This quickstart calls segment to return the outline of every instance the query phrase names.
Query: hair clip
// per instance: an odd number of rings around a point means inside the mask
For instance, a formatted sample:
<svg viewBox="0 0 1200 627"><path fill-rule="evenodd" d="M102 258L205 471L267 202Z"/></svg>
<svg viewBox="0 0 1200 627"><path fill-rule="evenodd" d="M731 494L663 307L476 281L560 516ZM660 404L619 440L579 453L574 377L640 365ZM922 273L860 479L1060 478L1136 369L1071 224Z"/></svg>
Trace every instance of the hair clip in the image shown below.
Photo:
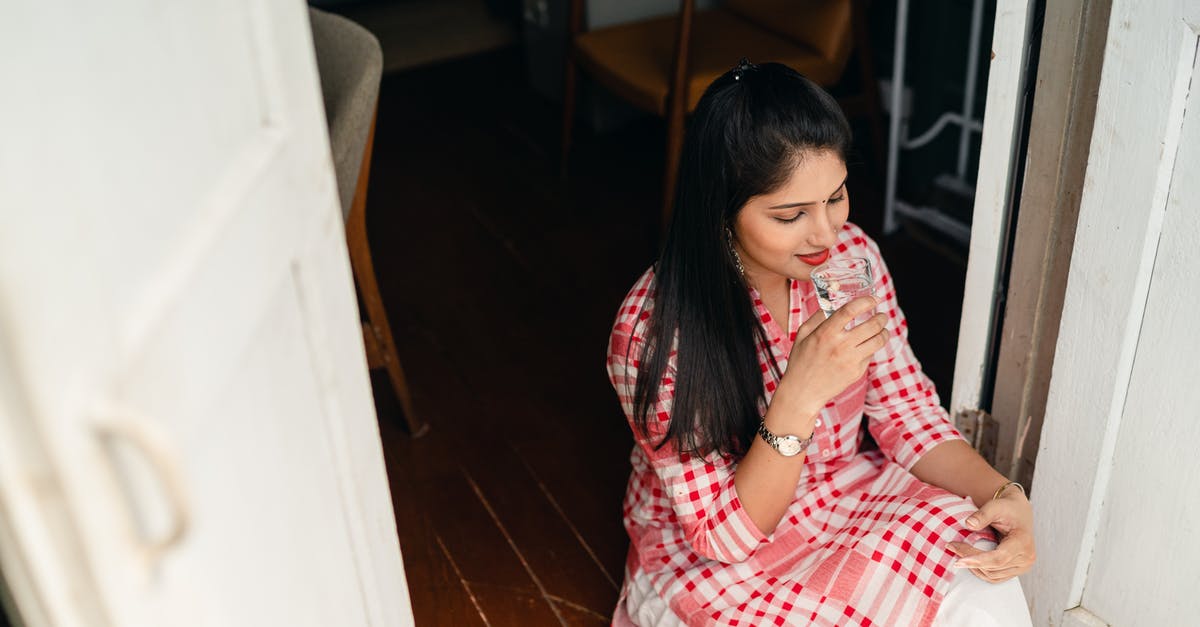
<svg viewBox="0 0 1200 627"><path fill-rule="evenodd" d="M748 69L753 69L755 66L746 57L742 57L733 71L733 77L735 81L740 81L744 72Z"/></svg>

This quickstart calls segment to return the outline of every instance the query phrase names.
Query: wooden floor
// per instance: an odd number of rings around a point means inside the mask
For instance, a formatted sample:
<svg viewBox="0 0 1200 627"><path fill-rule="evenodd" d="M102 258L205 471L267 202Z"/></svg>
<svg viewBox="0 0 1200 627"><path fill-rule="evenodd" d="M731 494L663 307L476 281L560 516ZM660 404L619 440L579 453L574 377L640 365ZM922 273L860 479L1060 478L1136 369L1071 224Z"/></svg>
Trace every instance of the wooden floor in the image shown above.
<svg viewBox="0 0 1200 627"><path fill-rule="evenodd" d="M649 228L657 215L663 128L652 119L600 137L581 132L566 182L557 177L558 108L525 86L520 50L507 50L384 77L367 213L378 276L418 411L433 428L415 441L406 435L385 378L375 377L377 407L416 625L605 625L616 601L627 545L620 509L632 439L605 374L605 349L612 318L625 291L652 260ZM914 347L937 383L949 386L962 292L962 268L908 234L881 241L909 313ZM871 231L878 220L877 184L852 172L853 218Z"/></svg>

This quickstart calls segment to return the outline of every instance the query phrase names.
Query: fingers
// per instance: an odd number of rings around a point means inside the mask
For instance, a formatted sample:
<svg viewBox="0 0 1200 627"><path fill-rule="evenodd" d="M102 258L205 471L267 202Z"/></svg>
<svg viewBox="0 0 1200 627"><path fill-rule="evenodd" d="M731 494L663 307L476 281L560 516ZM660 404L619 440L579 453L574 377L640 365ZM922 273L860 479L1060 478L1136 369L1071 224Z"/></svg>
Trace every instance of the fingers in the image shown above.
<svg viewBox="0 0 1200 627"><path fill-rule="evenodd" d="M985 571L978 569L970 569L970 572L975 576L987 582L992 583L1000 583L1006 579L998 579L994 577L989 573Z"/></svg>
<svg viewBox="0 0 1200 627"><path fill-rule="evenodd" d="M1006 536L1020 527L1026 526L1020 523L1023 519L1019 504L999 500L991 500L965 520L964 526L972 530L981 530L990 527Z"/></svg>
<svg viewBox="0 0 1200 627"><path fill-rule="evenodd" d="M835 329L844 329L848 326L861 314L867 313L871 311L877 306L878 302L873 296L862 296L851 301L840 308L828 319L828 323Z"/></svg>
<svg viewBox="0 0 1200 627"><path fill-rule="evenodd" d="M969 544L961 542L950 542L947 546L949 550L959 557L965 557L977 555L985 553L985 551L977 548Z"/></svg>
<svg viewBox="0 0 1200 627"><path fill-rule="evenodd" d="M992 583L999 583L1028 572L1032 566L1032 561L1018 560L1003 566L971 566L971 561L967 559L959 559L954 565L958 568L968 568L971 573L983 580Z"/></svg>
<svg viewBox="0 0 1200 627"><path fill-rule="evenodd" d="M961 557L954 564L959 567L978 568L987 571L994 571L1014 567L1028 567L1033 564L1036 558L1031 536L1024 532L1015 532L1004 537L996 548L990 551L982 551L961 543L952 543L947 547ZM972 550L964 550L964 545Z"/></svg>
<svg viewBox="0 0 1200 627"><path fill-rule="evenodd" d="M827 319L822 315L814 315L816 314L810 316L802 323L798 329L795 342L798 343L808 336L820 326Z"/></svg>
<svg viewBox="0 0 1200 627"><path fill-rule="evenodd" d="M957 542L948 543L948 548L954 553L962 558L955 562L955 567L962 568L968 568L975 576L992 583L998 583L1027 572L1032 567L1032 561L1015 559L1002 566L993 566L979 565L974 559L988 559L976 557L990 555L995 551L985 551L965 543Z"/></svg>
<svg viewBox="0 0 1200 627"><path fill-rule="evenodd" d="M992 571L981 569L970 569L973 574L980 578L992 583L1000 583L1009 579L1023 574L1029 570L1029 566L1016 566Z"/></svg>
<svg viewBox="0 0 1200 627"><path fill-rule="evenodd" d="M990 500L963 522L968 529L980 530L990 526L998 531L1001 537L999 544L993 550L983 551L963 542L949 542L946 548L959 557L954 563L954 567L970 569L973 574L986 581L998 583L1027 572L1037 560L1028 501L1024 499L1013 499L1002 498Z"/></svg>
<svg viewBox="0 0 1200 627"><path fill-rule="evenodd" d="M1009 503L999 500L991 500L983 505L980 509L966 519L965 524L968 528L975 530L983 529L990 525L992 525L1003 518Z"/></svg>
<svg viewBox="0 0 1200 627"><path fill-rule="evenodd" d="M1006 549L1001 546L994 550L965 556L955 562L955 566L959 567L974 568L989 571L1007 568L1013 566L1015 556L1011 551Z"/></svg>
<svg viewBox="0 0 1200 627"><path fill-rule="evenodd" d="M852 344L869 348L880 341L886 342L888 337L887 330L887 316L882 313L877 313L867 320L848 331L848 339ZM881 343L875 350L882 346Z"/></svg>
<svg viewBox="0 0 1200 627"><path fill-rule="evenodd" d="M979 568L973 568L969 569L972 574L981 579L990 583L1001 583L1010 579L1026 573L1031 569L1032 563L1022 565L990 570Z"/></svg>

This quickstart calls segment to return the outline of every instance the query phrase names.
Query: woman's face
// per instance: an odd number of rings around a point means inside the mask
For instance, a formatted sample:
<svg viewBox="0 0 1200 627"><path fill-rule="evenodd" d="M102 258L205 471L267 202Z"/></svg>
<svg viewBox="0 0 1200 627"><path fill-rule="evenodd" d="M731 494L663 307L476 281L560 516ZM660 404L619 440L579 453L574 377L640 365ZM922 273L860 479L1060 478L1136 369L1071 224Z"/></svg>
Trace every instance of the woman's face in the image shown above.
<svg viewBox="0 0 1200 627"><path fill-rule="evenodd" d="M735 248L740 256L749 283L762 291L787 277L798 280L807 280L812 269L825 261L849 212L849 200L845 185L847 169L841 157L833 150L806 153L782 186L770 193L750 198L737 215L733 231Z"/></svg>

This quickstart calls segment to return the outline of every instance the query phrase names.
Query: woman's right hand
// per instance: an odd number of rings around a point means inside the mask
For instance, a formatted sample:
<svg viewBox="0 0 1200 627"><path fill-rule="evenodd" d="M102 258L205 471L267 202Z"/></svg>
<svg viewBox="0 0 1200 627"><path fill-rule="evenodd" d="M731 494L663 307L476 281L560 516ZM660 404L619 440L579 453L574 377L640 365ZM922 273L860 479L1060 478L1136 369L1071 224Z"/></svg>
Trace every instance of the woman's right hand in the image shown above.
<svg viewBox="0 0 1200 627"><path fill-rule="evenodd" d="M846 330L856 317L872 310L878 304L874 297L863 296L846 304L827 319L819 313L813 315L800 326L789 357L788 366L776 395L782 392L792 397L793 405L804 409L802 413L816 415L827 402L863 376L874 354L886 344L889 335L886 329L887 315L878 312L866 321Z"/></svg>

